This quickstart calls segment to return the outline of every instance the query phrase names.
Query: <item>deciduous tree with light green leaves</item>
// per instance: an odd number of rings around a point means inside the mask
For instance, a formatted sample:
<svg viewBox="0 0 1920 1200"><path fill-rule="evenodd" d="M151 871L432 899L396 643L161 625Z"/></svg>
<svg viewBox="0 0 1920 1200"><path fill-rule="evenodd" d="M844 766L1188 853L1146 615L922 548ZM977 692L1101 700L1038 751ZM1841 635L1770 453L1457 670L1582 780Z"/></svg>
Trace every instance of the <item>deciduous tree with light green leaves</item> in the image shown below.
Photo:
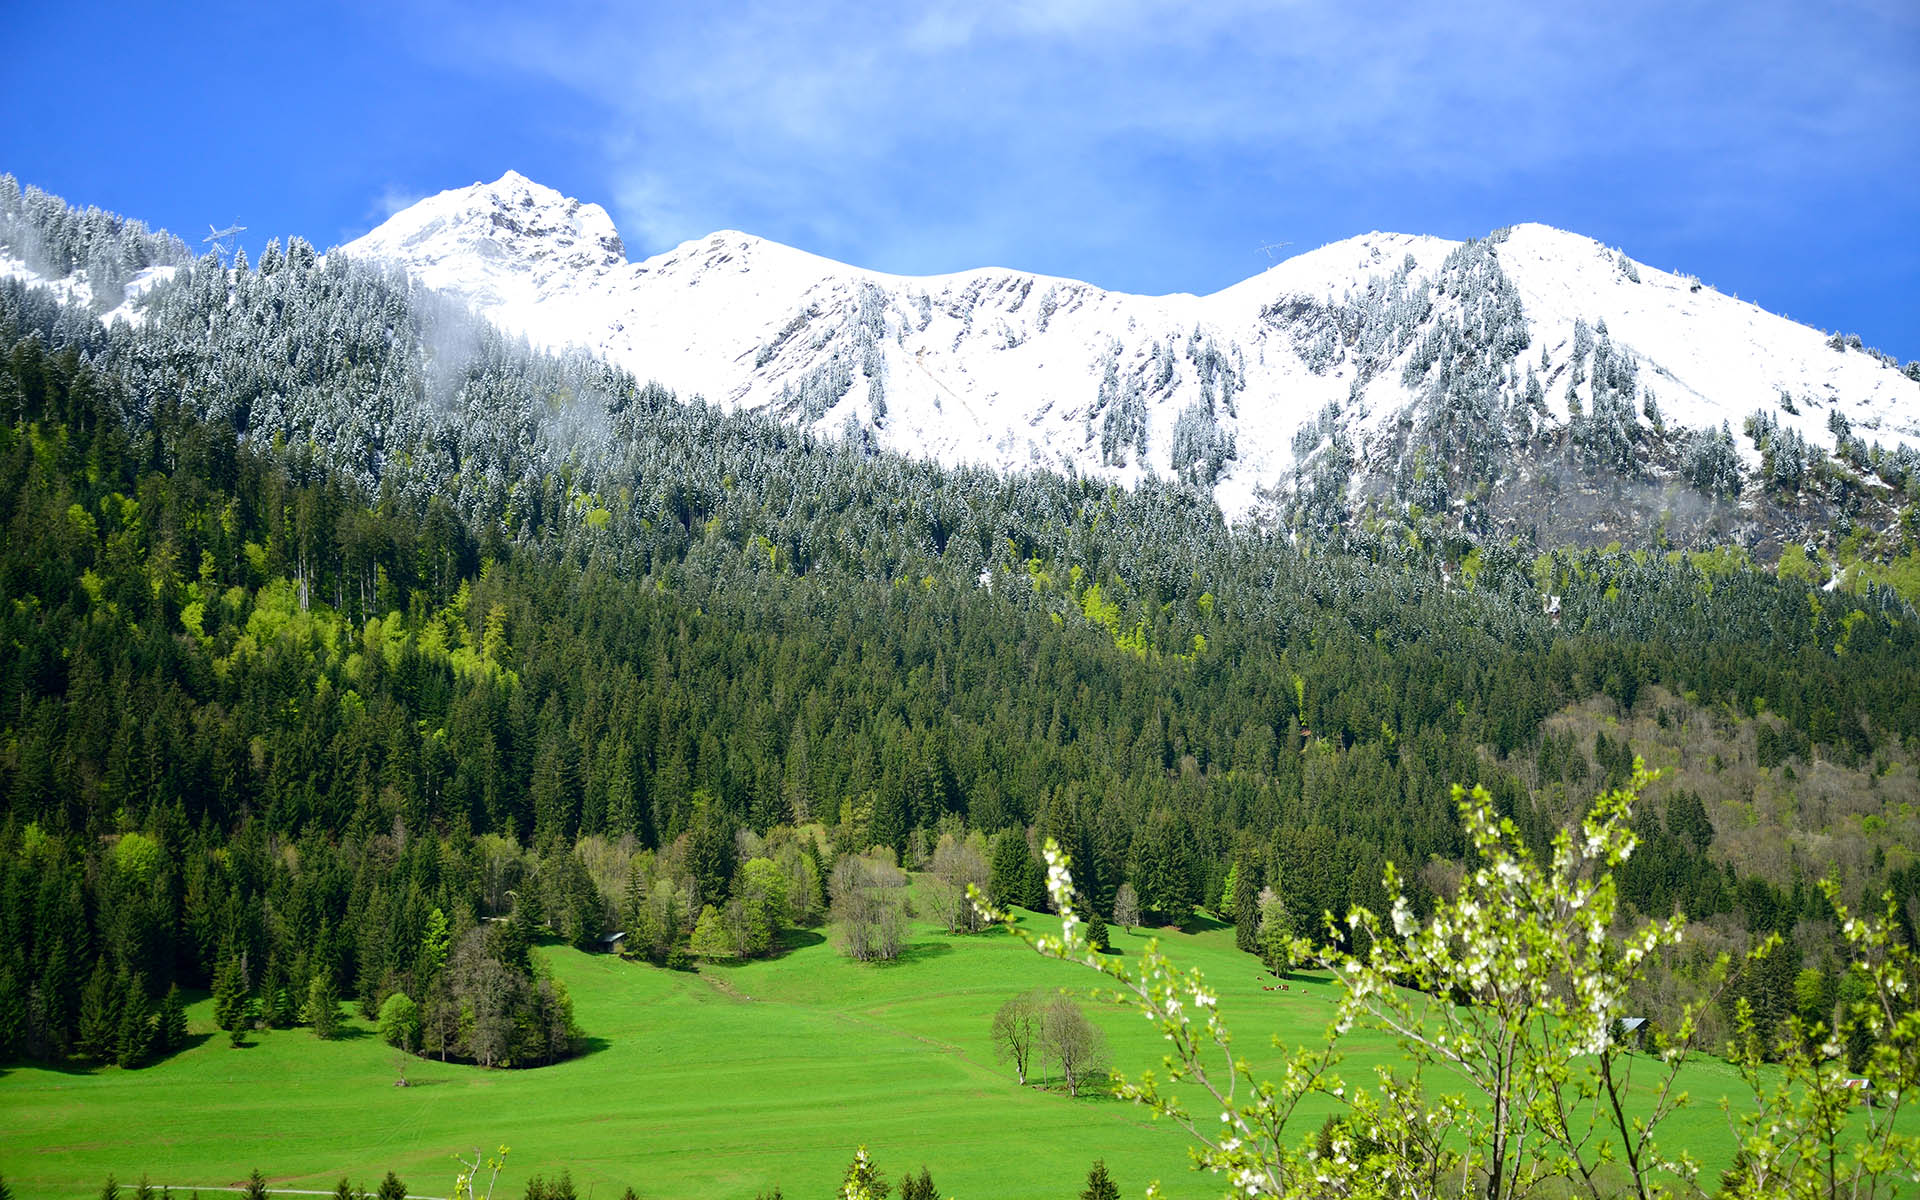
<svg viewBox="0 0 1920 1200"><path fill-rule="evenodd" d="M404 1052L412 1052L419 1047L422 1025L418 1006L405 992L395 992L382 1003L378 1016L378 1026L383 1041L388 1045Z"/></svg>
<svg viewBox="0 0 1920 1200"><path fill-rule="evenodd" d="M689 948L693 954L711 958L735 958L738 952L718 909L712 904L704 906L690 938Z"/></svg>

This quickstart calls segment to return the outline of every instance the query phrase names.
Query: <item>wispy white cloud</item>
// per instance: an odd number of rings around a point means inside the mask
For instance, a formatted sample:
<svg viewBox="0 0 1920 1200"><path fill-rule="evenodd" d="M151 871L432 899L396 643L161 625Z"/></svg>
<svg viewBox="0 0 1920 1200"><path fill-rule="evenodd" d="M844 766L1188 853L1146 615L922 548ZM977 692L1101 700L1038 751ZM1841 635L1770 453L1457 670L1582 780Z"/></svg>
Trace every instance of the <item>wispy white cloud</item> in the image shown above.
<svg viewBox="0 0 1920 1200"><path fill-rule="evenodd" d="M1869 142L1920 149L1920 27L1897 1L1824 12L1784 0L1729 6L1699 4L1396 6L1389 11L1317 0L1217 0L1204 6L1149 0L984 1L887 7L853 3L651 7L635 18L580 4L533 19L514 9L472 27L459 53L572 90L610 114L604 166L617 215L640 250L730 223L900 270L1040 256L1053 249L1169 237L1170 222L1244 226L1264 207L1295 220L1315 204L1356 209L1332 234L1405 209L1410 191L1551 206L1543 197L1635 188L1671 222L1778 209L1793 179L1860 166ZM1546 214L1511 210L1487 222Z"/></svg>
<svg viewBox="0 0 1920 1200"><path fill-rule="evenodd" d="M389 183L384 187L368 208L367 217L375 222L382 221L411 206L425 197L426 193L415 188Z"/></svg>

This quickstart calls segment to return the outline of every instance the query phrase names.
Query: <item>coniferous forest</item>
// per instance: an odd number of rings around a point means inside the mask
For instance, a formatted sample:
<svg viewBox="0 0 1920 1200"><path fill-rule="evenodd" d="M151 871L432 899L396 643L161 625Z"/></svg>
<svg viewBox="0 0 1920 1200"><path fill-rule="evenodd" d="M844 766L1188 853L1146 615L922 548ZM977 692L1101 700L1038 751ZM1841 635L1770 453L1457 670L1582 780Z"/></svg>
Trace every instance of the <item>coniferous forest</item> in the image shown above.
<svg viewBox="0 0 1920 1200"><path fill-rule="evenodd" d="M231 265L92 210L84 213L0 179L0 240L45 274L103 280L91 300L0 282L0 1057L146 1064L182 1044L181 990L211 989L230 1033L315 1021L343 1000L371 1017L406 996L415 1052L490 1066L537 1066L572 1054L586 1033L529 946L546 935L591 948L613 933L654 962L769 952L780 932L882 889L897 868L980 874L1001 903L1046 904L1038 844L1057 839L1093 912L1112 914L1123 890L1149 923L1220 913L1255 953L1264 917L1324 939L1323 913L1384 904L1383 866L1401 864L1417 906L1469 855L1448 785L1480 784L1534 845L1632 773L1631 721L1713 729L1771 779L1828 770L1870 804L1920 748L1920 613L1891 585L1829 591L1732 550L1677 554L1515 544L1386 528L1232 528L1189 482L1120 489L1087 478L944 468L681 399L588 358L534 352L398 275L294 242ZM1685 914L1731 945L1782 935L1729 989L1765 1023L1840 1003L1826 874L1855 901L1889 890L1912 943L1920 877L1891 810L1784 854L1758 854L1738 804L1683 772L1650 792L1622 889L1633 915ZM1676 958L1652 1007L1690 995L1698 963ZM159 273L110 325L131 279Z"/></svg>

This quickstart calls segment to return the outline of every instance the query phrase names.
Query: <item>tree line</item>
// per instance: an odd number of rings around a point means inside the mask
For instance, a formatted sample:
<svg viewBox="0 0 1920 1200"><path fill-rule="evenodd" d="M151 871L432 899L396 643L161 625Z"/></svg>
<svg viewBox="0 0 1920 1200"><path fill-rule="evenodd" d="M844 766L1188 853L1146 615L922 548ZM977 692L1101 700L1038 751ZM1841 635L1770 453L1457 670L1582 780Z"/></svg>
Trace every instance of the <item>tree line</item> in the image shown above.
<svg viewBox="0 0 1920 1200"><path fill-rule="evenodd" d="M1037 845L1048 836L1069 848L1091 909L1172 923L1202 907L1320 937L1319 914L1377 902L1383 862L1459 861L1467 850L1445 797L1449 781L1478 783L1535 839L1619 767L1616 747L1547 745L1542 720L1593 695L1630 712L1651 689L1780 718L1770 756L1869 763L1920 736L1919 621L1893 589L1825 593L1739 559L1408 541L1382 533L1319 546L1225 524L1192 490L944 468L805 439L762 417L723 415L591 364L517 348L386 274L296 247L238 271L202 259L155 293L141 327L100 322L16 283L0 284L0 600L0 788L0 1043L8 1053L105 1058L104 1036L79 1036L89 988L158 1014L173 986L245 992L234 1023L296 1023L329 988L372 1018L397 993L418 1005L423 1050L492 1064L547 1062L569 1046L567 1003L527 947L549 934L588 947L613 931L656 960L768 953L781 930L835 911L855 956L899 948L896 872L929 869L947 890L939 920L967 920L953 897L981 878L1002 903L1047 904ZM1783 894L1702 840L1699 814L1669 809L1630 897L1648 913L1699 904L1760 935L1822 908L1815 888Z"/></svg>

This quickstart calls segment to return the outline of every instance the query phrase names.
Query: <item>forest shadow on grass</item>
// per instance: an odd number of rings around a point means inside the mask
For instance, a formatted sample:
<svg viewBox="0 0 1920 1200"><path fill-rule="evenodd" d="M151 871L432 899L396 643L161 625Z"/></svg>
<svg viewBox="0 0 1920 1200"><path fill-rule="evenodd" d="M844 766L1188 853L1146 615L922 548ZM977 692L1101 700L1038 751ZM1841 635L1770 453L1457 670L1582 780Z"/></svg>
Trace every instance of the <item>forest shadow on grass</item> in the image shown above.
<svg viewBox="0 0 1920 1200"><path fill-rule="evenodd" d="M1231 923L1223 921L1201 912L1196 911L1177 926L1180 932L1187 934L1198 934L1232 927Z"/></svg>
<svg viewBox="0 0 1920 1200"><path fill-rule="evenodd" d="M589 1058L610 1049L613 1044L612 1040L605 1037L589 1034L581 1036L578 1040L579 1051L570 1059L561 1061L571 1061Z"/></svg>
<svg viewBox="0 0 1920 1200"><path fill-rule="evenodd" d="M826 935L817 929L790 928L781 931L775 939L769 957L780 957L796 951L822 945L827 941Z"/></svg>
<svg viewBox="0 0 1920 1200"><path fill-rule="evenodd" d="M898 956L891 960L877 960L874 965L882 967L892 967L927 961L952 954L955 950L951 943L943 941L909 943L903 948Z"/></svg>

